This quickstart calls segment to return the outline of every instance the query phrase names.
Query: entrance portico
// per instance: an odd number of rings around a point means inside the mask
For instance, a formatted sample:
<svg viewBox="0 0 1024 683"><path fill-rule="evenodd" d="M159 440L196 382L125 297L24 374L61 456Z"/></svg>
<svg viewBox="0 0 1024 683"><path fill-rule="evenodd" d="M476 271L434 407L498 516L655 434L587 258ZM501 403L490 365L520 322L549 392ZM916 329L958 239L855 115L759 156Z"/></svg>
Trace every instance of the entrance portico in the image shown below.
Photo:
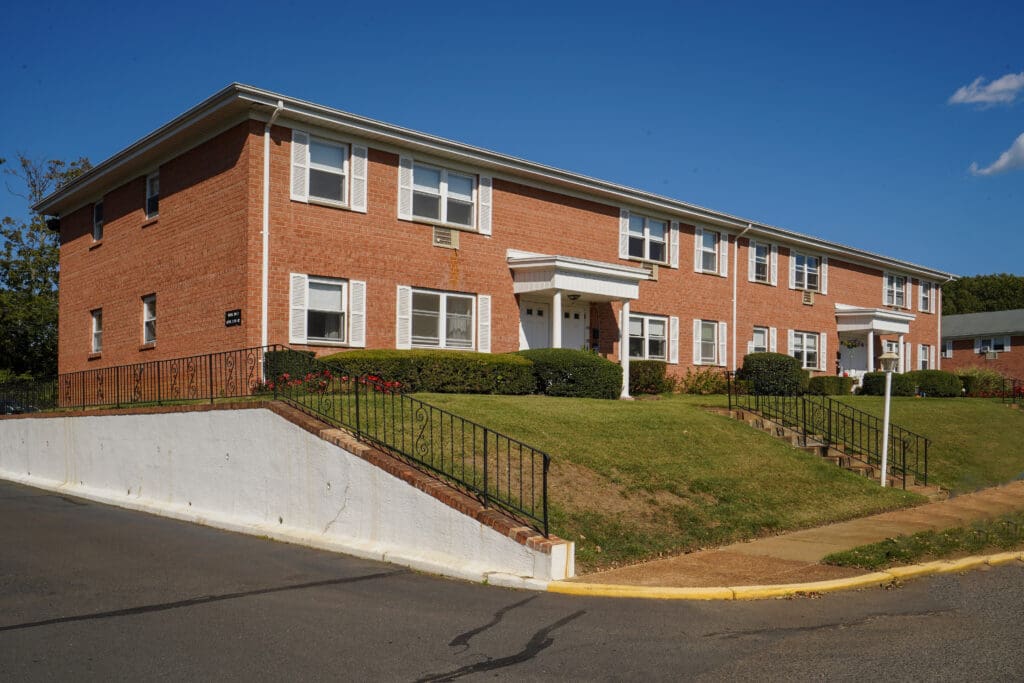
<svg viewBox="0 0 1024 683"><path fill-rule="evenodd" d="M910 323L916 318L914 314L880 308L863 308L838 303L834 306L840 343L840 370L861 382L863 375L876 369L875 344L877 335L894 335L898 337L899 373L909 370L909 360L905 351L904 337L909 333Z"/></svg>
<svg viewBox="0 0 1024 683"><path fill-rule="evenodd" d="M590 338L589 332L590 304L597 303L621 302L621 314L619 322L619 358L623 371L622 398L629 398L629 383L628 330L630 302L639 296L639 282L651 278L646 269L563 256L539 254L509 249L507 253L507 261L514 278L513 290L520 302L520 348L589 348Z"/></svg>

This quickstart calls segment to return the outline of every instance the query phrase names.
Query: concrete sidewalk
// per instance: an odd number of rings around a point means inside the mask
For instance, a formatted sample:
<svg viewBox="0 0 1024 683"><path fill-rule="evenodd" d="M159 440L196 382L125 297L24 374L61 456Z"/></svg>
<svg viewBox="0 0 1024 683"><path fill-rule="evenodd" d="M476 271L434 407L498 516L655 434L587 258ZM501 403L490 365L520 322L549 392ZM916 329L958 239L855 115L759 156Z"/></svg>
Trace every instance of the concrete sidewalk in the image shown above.
<svg viewBox="0 0 1024 683"><path fill-rule="evenodd" d="M863 574L863 570L828 566L818 563L828 554L896 536L969 525L973 522L1024 509L1024 481L1017 482L908 509L885 513L818 528L809 529L645 563L583 576L572 580L586 583L673 587L699 587L786 584L840 579Z"/></svg>

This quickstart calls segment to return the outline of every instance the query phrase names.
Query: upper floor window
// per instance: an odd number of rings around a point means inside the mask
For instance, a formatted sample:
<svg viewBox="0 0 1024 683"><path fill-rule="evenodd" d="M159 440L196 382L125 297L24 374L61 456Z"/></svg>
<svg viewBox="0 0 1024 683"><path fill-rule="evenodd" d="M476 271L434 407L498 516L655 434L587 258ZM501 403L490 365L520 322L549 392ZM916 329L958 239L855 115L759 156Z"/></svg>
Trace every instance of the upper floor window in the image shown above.
<svg viewBox="0 0 1024 683"><path fill-rule="evenodd" d="M668 318L660 316L632 315L629 320L629 358L639 359L668 361Z"/></svg>
<svg viewBox="0 0 1024 683"><path fill-rule="evenodd" d="M146 200L145 209L147 218L153 218L158 216L159 212L159 205L160 187L159 172L154 172L146 177Z"/></svg>
<svg viewBox="0 0 1024 683"><path fill-rule="evenodd" d="M907 277L888 273L884 275L884 305L902 308L906 308L906 289Z"/></svg>
<svg viewBox="0 0 1024 683"><path fill-rule="evenodd" d="M729 237L725 233L700 226L696 226L694 236L694 272L716 274L724 277L728 277L728 255Z"/></svg>
<svg viewBox="0 0 1024 683"><path fill-rule="evenodd" d="M631 214L629 218L629 256L646 260L662 263L666 262L667 256L667 248L668 225L666 221L635 214Z"/></svg>
<svg viewBox="0 0 1024 683"><path fill-rule="evenodd" d="M811 332L793 331L791 341L791 355L801 361L801 366L806 369L819 369L819 344L820 334Z"/></svg>
<svg viewBox="0 0 1024 683"><path fill-rule="evenodd" d="M791 263L792 285L795 289L823 292L822 281L822 261L821 257L791 251Z"/></svg>
<svg viewBox="0 0 1024 683"><path fill-rule="evenodd" d="M770 244L751 240L749 244L748 281L770 284L775 284L775 278L777 258L777 252Z"/></svg>
<svg viewBox="0 0 1024 683"><path fill-rule="evenodd" d="M702 272L707 272L718 273L719 243L721 236L718 232L707 230L703 230L700 248L701 268Z"/></svg>
<svg viewBox="0 0 1024 683"><path fill-rule="evenodd" d="M349 154L347 145L310 136L308 148L308 198L341 204L346 204L346 182Z"/></svg>
<svg viewBox="0 0 1024 683"><path fill-rule="evenodd" d="M103 239L103 228L104 224L103 209L103 200L96 202L93 206L93 219L92 236L94 241L99 241Z"/></svg>
<svg viewBox="0 0 1024 683"><path fill-rule="evenodd" d="M100 353L102 350L102 331L103 327L102 316L102 309L96 309L91 312L91 353Z"/></svg>
<svg viewBox="0 0 1024 683"><path fill-rule="evenodd" d="M976 353L984 353L992 351L997 352L1005 352L1010 350L1010 337L1006 336L996 336L998 337L981 338L975 340Z"/></svg>
<svg viewBox="0 0 1024 683"><path fill-rule="evenodd" d="M949 359L953 357L953 341L948 340L943 342L942 358Z"/></svg>
<svg viewBox="0 0 1024 683"><path fill-rule="evenodd" d="M366 213L367 206L368 147L310 135L307 131L293 129L291 147L291 181L290 196L292 200L331 206Z"/></svg>
<svg viewBox="0 0 1024 683"><path fill-rule="evenodd" d="M934 288L933 283L921 281L919 285L919 310L923 312L934 312Z"/></svg>
<svg viewBox="0 0 1024 683"><path fill-rule="evenodd" d="M415 163L413 174L413 196L412 213L413 217L468 227L474 227L474 201L475 177L442 168Z"/></svg>
<svg viewBox="0 0 1024 683"><path fill-rule="evenodd" d="M156 339L156 322L157 318L156 299L156 294L153 294L142 297L143 311L143 343L148 344L155 343Z"/></svg>

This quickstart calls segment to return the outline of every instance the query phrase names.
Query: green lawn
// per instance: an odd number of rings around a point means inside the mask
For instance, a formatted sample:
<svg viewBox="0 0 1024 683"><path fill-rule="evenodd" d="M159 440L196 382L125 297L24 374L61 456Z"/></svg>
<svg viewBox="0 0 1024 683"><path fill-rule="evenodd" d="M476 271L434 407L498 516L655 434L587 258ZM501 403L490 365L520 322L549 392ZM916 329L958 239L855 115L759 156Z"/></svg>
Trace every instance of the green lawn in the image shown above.
<svg viewBox="0 0 1024 683"><path fill-rule="evenodd" d="M892 397L892 422L929 438L932 442L929 452L929 482L957 492L971 491L1007 482L1024 476L1024 413L990 399L953 399ZM880 417L884 414L882 397L858 396L841 400Z"/></svg>
<svg viewBox="0 0 1024 683"><path fill-rule="evenodd" d="M875 513L922 502L920 497L893 489L886 489L786 445L743 424L703 410L702 404L725 405L725 397L670 396L659 400L616 401L543 397L424 394L417 397L551 453L553 460L550 482L552 532L577 542L577 561L582 572Z"/></svg>

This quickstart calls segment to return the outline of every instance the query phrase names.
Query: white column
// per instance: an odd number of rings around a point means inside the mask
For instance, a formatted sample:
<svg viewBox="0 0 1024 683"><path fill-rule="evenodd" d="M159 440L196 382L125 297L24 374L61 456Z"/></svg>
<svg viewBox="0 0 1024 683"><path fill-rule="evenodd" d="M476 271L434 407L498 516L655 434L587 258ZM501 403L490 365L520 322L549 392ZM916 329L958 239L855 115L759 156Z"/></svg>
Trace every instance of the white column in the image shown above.
<svg viewBox="0 0 1024 683"><path fill-rule="evenodd" d="M551 327L551 344L552 348L562 348L562 307L561 290L556 290L553 296L551 309L552 313Z"/></svg>
<svg viewBox="0 0 1024 683"><path fill-rule="evenodd" d="M624 300L622 304L620 323L620 332L619 355L623 373L623 381L621 393L621 398L626 399L630 398L629 389L629 326L630 304L629 300Z"/></svg>
<svg viewBox="0 0 1024 683"><path fill-rule="evenodd" d="M875 336L873 330L869 330L867 336L867 371L872 373L875 369L874 364L874 348Z"/></svg>
<svg viewBox="0 0 1024 683"><path fill-rule="evenodd" d="M907 371L907 367L905 355L904 335L900 334L898 338L899 347L898 351L899 359L899 372L903 373Z"/></svg>

